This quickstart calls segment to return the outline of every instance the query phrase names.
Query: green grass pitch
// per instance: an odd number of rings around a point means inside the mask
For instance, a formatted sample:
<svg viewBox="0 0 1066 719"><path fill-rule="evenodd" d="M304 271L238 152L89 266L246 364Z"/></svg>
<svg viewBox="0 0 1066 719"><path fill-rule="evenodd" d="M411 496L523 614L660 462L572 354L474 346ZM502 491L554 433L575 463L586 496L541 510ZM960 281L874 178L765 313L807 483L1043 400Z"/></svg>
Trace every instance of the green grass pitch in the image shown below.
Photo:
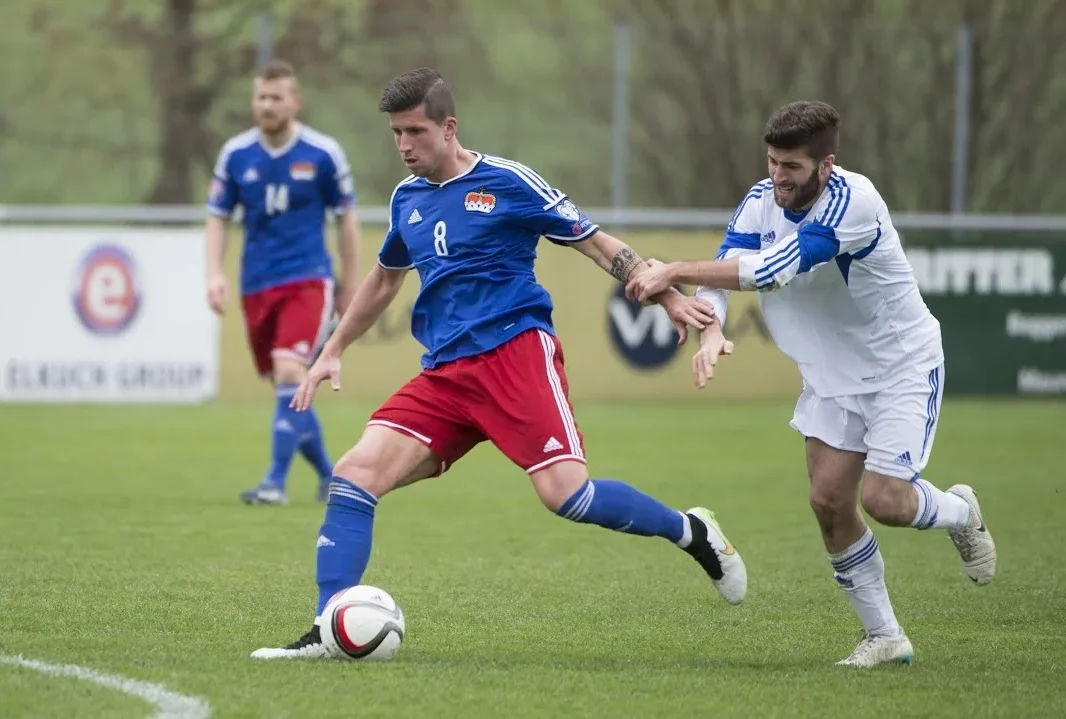
<svg viewBox="0 0 1066 719"><path fill-rule="evenodd" d="M400 491L381 502L367 582L388 589L406 610L409 636L394 661L376 666L337 662L253 662L247 655L259 646L288 642L306 631L313 612L315 541L323 510L313 502L313 479L305 464L295 465L288 508L244 507L235 495L257 480L266 460L269 404L180 407L0 407L0 654L80 666L158 684L209 703L215 717L1054 717L1066 708L1066 496L1064 489L1066 403L964 400L946 400L928 478L942 487L961 481L976 486L999 549L999 575L987 588L970 584L945 533L877 528L895 608L917 651L914 667L863 671L834 667L859 640L860 628L831 574L807 500L801 440L787 427L788 403L579 404L577 410L594 475L623 477L678 508L704 504L714 510L749 566L749 595L741 607L725 605L693 561L665 541L621 535L555 518L541 508L523 473L484 444L443 477ZM16 717L144 717L154 710L141 700L86 682L0 664L0 715ZM334 402L320 410L334 457L357 437L370 408Z"/></svg>

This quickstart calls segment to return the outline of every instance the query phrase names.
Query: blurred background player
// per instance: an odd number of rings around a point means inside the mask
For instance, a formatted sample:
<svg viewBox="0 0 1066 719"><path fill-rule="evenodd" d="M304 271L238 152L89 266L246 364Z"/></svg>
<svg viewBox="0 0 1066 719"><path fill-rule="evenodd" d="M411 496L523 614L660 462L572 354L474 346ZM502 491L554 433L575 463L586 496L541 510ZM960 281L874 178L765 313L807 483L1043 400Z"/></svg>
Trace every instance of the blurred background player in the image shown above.
<svg viewBox="0 0 1066 719"><path fill-rule="evenodd" d="M805 437L811 502L835 576L865 628L863 639L842 665L868 667L884 663L912 663L914 648L897 621L885 584L884 564L877 542L857 508L860 483L862 506L871 517L883 525L946 530L960 555L967 576L979 586L993 581L997 553L972 487L956 484L944 492L920 477L932 450L943 395L944 361L940 325L924 303L886 205L870 179L835 165L840 126L837 110L822 102L796 102L780 108L764 127L770 177L752 187L733 216L716 261L659 264L631 281L626 294L645 301L676 283L698 284L697 296L713 306L721 321L706 328L694 364L696 384L702 386L724 341L720 328L725 319L729 290L756 291L773 341L798 365L804 384L790 425Z"/></svg>
<svg viewBox="0 0 1066 719"><path fill-rule="evenodd" d="M724 598L733 605L744 600L747 583L745 564L706 508L677 511L617 479L589 479L582 438L570 405L561 346L554 333L551 298L534 277L535 250L541 236L586 255L621 283L647 268L631 247L597 228L568 198L523 164L463 149L458 140L454 98L445 80L426 68L396 77L384 91L379 109L388 113L396 144L411 175L399 183L390 199L390 224L379 258L292 401L297 410L309 409L318 383L329 377L338 390L341 352L372 326L397 293L409 269L416 268L422 282L412 315L412 333L426 348L421 371L373 414L358 444L338 461L317 546L318 605L312 630L288 646L256 650L254 659L324 657L319 627L324 606L336 592L359 583L369 561L376 505L388 491L443 473L481 441L489 440L528 474L543 505L560 517L617 531L666 539L695 558ZM680 330L714 321L713 313L672 288L656 296Z"/></svg>
<svg viewBox="0 0 1066 719"><path fill-rule="evenodd" d="M336 140L295 120L302 103L293 66L277 59L264 67L254 79L252 108L256 126L228 140L220 151L210 188L206 231L208 303L217 314L225 312L229 291L223 265L230 216L239 204L243 210L244 246L241 260L240 289L249 343L259 375L272 378L277 396L271 428L271 462L259 485L240 494L242 501L251 504L282 504L287 502L286 486L290 465L298 450L313 467L319 478L318 500L324 502L333 467L325 447L321 426L314 412L296 413L288 404L326 337L335 299L332 263L326 247L326 211L336 216L341 273L336 298L342 308L350 301L356 287L359 226L354 209L355 197L350 165Z"/></svg>

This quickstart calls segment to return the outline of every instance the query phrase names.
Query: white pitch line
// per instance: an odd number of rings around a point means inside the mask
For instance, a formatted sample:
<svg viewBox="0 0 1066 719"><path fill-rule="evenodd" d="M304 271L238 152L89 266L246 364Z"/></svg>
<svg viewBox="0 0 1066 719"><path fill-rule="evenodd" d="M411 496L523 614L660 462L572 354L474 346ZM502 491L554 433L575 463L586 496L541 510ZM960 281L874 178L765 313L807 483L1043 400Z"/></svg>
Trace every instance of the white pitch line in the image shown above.
<svg viewBox="0 0 1066 719"><path fill-rule="evenodd" d="M75 665L56 665L17 656L0 655L0 663L23 667L56 677L70 677L80 679L142 699L156 706L160 710L148 719L205 719L211 715L211 708L205 701L173 692L161 685L120 676L101 673L91 669Z"/></svg>

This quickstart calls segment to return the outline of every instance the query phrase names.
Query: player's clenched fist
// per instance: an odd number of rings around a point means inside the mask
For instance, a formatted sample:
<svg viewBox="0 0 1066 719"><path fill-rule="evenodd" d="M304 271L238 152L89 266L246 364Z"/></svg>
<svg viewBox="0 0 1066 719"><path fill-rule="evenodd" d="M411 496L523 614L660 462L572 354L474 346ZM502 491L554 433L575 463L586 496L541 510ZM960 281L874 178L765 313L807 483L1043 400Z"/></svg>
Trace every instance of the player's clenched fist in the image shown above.
<svg viewBox="0 0 1066 719"><path fill-rule="evenodd" d="M653 263L649 262L649 266L629 280L626 289L626 294L630 299L637 300L643 303L648 302L650 298L670 288L673 283L672 273L673 269L671 265L658 262Z"/></svg>
<svg viewBox="0 0 1066 719"><path fill-rule="evenodd" d="M212 274L207 279L207 297L209 305L213 311L219 315L223 315L228 299L228 283L224 274Z"/></svg>
<svg viewBox="0 0 1066 719"><path fill-rule="evenodd" d="M336 391L340 389L340 379L341 361L338 356L324 352L313 364L309 370L306 378L302 381L290 402L290 406L298 411L305 411L311 406L318 384L329 377L332 389Z"/></svg>
<svg viewBox="0 0 1066 719"><path fill-rule="evenodd" d="M706 386L707 380L713 377L714 368L720 355L732 355L734 346L732 342L728 340L719 332L713 332L704 337L701 341L700 349L693 358L693 375L696 386L701 389Z"/></svg>

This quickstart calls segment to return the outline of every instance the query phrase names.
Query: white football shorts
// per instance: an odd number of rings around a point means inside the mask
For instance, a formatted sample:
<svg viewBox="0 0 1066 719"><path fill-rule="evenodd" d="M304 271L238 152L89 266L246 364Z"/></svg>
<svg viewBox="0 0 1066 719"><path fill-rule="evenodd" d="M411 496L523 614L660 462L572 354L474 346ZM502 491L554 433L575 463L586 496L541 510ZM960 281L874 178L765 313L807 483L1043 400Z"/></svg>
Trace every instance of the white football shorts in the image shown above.
<svg viewBox="0 0 1066 719"><path fill-rule="evenodd" d="M944 365L927 372L910 375L884 390L867 394L828 398L816 396L805 384L798 400L790 426L806 437L814 437L834 448L866 454L865 469L888 476L909 480L918 476L927 464L934 441L943 395Z"/></svg>

